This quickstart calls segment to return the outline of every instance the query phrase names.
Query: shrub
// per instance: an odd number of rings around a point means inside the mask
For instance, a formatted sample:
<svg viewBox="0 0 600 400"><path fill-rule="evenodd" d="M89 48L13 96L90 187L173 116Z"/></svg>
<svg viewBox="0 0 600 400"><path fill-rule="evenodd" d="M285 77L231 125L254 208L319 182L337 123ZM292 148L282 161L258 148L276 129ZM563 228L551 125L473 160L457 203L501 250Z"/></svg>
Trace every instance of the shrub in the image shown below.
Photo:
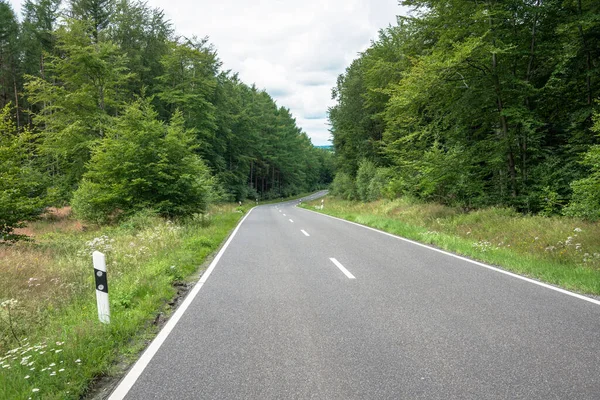
<svg viewBox="0 0 600 400"><path fill-rule="evenodd" d="M600 219L600 145L595 145L586 154L583 163L591 167L591 172L588 177L572 182L571 186L573 193L571 201L565 209L564 214L571 216L575 216L593 220Z"/></svg>
<svg viewBox="0 0 600 400"><path fill-rule="evenodd" d="M593 220L600 219L600 145L596 145L591 147L585 155L582 163L590 168L590 174L588 177L572 182L571 186L573 193L571 201L564 211L566 215L581 217ZM595 114L595 124L592 130L600 134L600 114Z"/></svg>
<svg viewBox="0 0 600 400"><path fill-rule="evenodd" d="M25 221L34 219L43 212L42 202L44 175L33 165L33 148L31 144L34 140L33 134L26 130L19 132L10 117L10 105L6 105L0 112L0 241L14 241L22 237L14 233L15 229L23 226Z"/></svg>
<svg viewBox="0 0 600 400"><path fill-rule="evenodd" d="M391 179L391 171L387 168L378 168L369 185L367 195L367 201L373 201L379 199L383 197L386 191L386 187L388 186Z"/></svg>
<svg viewBox="0 0 600 400"><path fill-rule="evenodd" d="M338 172L335 177L332 183L331 188L331 193L335 196L337 196L347 200L352 200L356 199L356 187L353 178L349 174L342 172Z"/></svg>
<svg viewBox="0 0 600 400"><path fill-rule="evenodd" d="M374 164L370 161L366 160L362 160L359 164L356 180L356 191L358 198L362 201L369 201L369 187L372 180L376 173L376 168Z"/></svg>
<svg viewBox="0 0 600 400"><path fill-rule="evenodd" d="M82 218L89 221L102 223L119 216L126 216L145 208L153 208L161 215L167 217L185 216L205 211L209 198L212 184L207 167L193 151L193 136L183 128L183 118L179 112L175 113L168 126L157 119L157 115L147 100L141 99L129 106L123 115L117 119L116 125L98 145L94 150L82 183L73 196L73 209Z"/></svg>

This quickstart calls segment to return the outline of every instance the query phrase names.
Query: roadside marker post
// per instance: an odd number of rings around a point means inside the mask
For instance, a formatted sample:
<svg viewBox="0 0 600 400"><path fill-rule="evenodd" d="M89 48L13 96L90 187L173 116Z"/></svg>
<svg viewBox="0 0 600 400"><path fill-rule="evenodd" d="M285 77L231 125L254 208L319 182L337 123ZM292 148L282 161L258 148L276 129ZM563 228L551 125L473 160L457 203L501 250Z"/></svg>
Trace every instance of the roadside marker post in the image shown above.
<svg viewBox="0 0 600 400"><path fill-rule="evenodd" d="M108 292L107 274L105 256L104 254L98 251L94 251L92 255L93 256L94 272L96 292L98 315L99 321L106 324L110 323L110 312Z"/></svg>

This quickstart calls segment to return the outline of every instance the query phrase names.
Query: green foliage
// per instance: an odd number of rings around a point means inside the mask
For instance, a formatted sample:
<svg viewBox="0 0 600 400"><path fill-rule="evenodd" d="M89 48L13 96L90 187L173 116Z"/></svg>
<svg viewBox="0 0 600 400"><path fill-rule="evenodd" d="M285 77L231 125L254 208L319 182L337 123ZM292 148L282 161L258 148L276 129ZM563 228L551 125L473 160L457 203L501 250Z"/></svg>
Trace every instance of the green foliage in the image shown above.
<svg viewBox="0 0 600 400"><path fill-rule="evenodd" d="M41 153L52 175L52 181L56 192L62 194L64 200L68 199L84 173L86 164L95 141L103 137L108 128L113 124L114 115L120 111L125 101L125 94L121 88L131 76L126 70L125 61L117 46L110 42L94 43L87 33L88 25L80 21L72 20L56 32L58 55L47 57L46 68L52 75L44 77L29 76L28 81L25 86L29 102L41 109L34 119L36 125L42 132Z"/></svg>
<svg viewBox="0 0 600 400"><path fill-rule="evenodd" d="M348 174L344 172L338 172L335 177L331 185L331 192L334 196L338 196L344 199L349 200L353 200L357 198L356 189L356 185L353 178Z"/></svg>
<svg viewBox="0 0 600 400"><path fill-rule="evenodd" d="M34 163L35 155L32 144L36 138L32 133L26 130L18 131L13 121L10 117L10 103L0 110L0 242L17 240L21 237L14 233L14 229L24 226L25 221L37 218L43 210L43 199L45 178Z"/></svg>
<svg viewBox="0 0 600 400"><path fill-rule="evenodd" d="M183 119L180 113L176 113L168 126L158 120L157 115L147 100L141 99L128 106L122 116L116 119L115 127L110 129L104 139L95 147L82 183L74 195L72 204L76 213L86 220L102 223L122 214L127 215L144 208L152 207L161 215L171 217L186 216L206 209L211 183L207 168L198 156L193 153L193 137L183 128Z"/></svg>
<svg viewBox="0 0 600 400"><path fill-rule="evenodd" d="M393 176L385 191L389 197L402 193L424 199L469 208L490 205L507 205L525 212L558 212L571 195L582 198L573 203L588 202L593 209L595 200L582 193L594 189L593 177L587 176L594 163L592 153L580 164L581 156L598 144L598 138L589 134L594 98L600 97L600 18L600 3L589 0L565 2L561 0L530 2L519 0L492 2L405 0L400 4L417 9L411 18L400 18L397 25L383 29L376 41L354 61L339 78L332 92L336 103L329 111L338 170L358 179L359 163L364 158L372 160L376 167L392 168ZM357 180L358 196L364 200L364 187Z"/></svg>
<svg viewBox="0 0 600 400"><path fill-rule="evenodd" d="M386 188L388 187L390 181L391 173L390 169L386 168L377 168L374 175L369 184L367 194L367 201L373 201L381 198L385 196L386 192Z"/></svg>
<svg viewBox="0 0 600 400"><path fill-rule="evenodd" d="M600 220L600 145L596 145L591 147L585 155L582 163L590 169L590 173L587 177L574 181L571 185L573 192L572 200L568 206L564 211L566 215L582 217L593 220ZM595 124L592 130L600 135L600 114L595 115Z"/></svg>
<svg viewBox="0 0 600 400"><path fill-rule="evenodd" d="M370 161L363 159L359 164L356 179L356 191L358 199L362 201L370 201L369 190L370 184L376 173L376 168L374 164Z"/></svg>

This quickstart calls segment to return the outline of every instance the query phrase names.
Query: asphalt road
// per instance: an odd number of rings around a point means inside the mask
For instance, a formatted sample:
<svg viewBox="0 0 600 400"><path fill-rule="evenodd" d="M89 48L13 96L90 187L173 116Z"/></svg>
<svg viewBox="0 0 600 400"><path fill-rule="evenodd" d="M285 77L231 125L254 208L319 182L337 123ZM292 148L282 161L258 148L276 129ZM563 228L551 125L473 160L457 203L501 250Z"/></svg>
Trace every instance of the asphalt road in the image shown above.
<svg viewBox="0 0 600 400"><path fill-rule="evenodd" d="M125 378L112 399L219 399L600 399L600 304L578 298L365 228L294 207L297 202L257 207L247 216L203 281L167 331Z"/></svg>

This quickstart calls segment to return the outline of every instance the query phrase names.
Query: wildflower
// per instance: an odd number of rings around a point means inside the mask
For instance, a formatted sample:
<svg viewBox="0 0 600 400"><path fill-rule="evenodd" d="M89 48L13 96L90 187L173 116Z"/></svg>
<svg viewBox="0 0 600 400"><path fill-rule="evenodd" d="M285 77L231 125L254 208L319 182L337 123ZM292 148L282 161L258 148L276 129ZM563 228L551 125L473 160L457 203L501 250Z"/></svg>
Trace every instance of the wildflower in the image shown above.
<svg viewBox="0 0 600 400"><path fill-rule="evenodd" d="M81 361L82 360L79 359L75 360L75 363L81 363Z"/></svg>
<svg viewBox="0 0 600 400"><path fill-rule="evenodd" d="M59 353L62 352L62 349L59 349L55 350L55 353Z"/></svg>
<svg viewBox="0 0 600 400"><path fill-rule="evenodd" d="M52 363L48 366L51 367L56 366L56 364L54 363Z"/></svg>
<svg viewBox="0 0 600 400"><path fill-rule="evenodd" d="M38 388L34 388L33 387L32 392L37 393L35 392L39 392L40 389Z"/></svg>
<svg viewBox="0 0 600 400"><path fill-rule="evenodd" d="M534 239L535 241L539 240L539 237L535 237Z"/></svg>
<svg viewBox="0 0 600 400"><path fill-rule="evenodd" d="M56 371L54 371L49 375L51 376L55 376L56 375Z"/></svg>
<svg viewBox="0 0 600 400"><path fill-rule="evenodd" d="M577 227L574 229L574 232L582 232L582 229Z"/></svg>
<svg viewBox="0 0 600 400"><path fill-rule="evenodd" d="M23 378L25 379L29 379L30 377L30 375L27 375Z"/></svg>
<svg viewBox="0 0 600 400"><path fill-rule="evenodd" d="M15 299L11 299L4 301L1 304L0 302L0 307L5 308L7 308L18 304L18 301Z"/></svg>
<svg viewBox="0 0 600 400"><path fill-rule="evenodd" d="M61 372L66 371L64 370L66 369L62 368L58 370L60 371L58 372Z"/></svg>

